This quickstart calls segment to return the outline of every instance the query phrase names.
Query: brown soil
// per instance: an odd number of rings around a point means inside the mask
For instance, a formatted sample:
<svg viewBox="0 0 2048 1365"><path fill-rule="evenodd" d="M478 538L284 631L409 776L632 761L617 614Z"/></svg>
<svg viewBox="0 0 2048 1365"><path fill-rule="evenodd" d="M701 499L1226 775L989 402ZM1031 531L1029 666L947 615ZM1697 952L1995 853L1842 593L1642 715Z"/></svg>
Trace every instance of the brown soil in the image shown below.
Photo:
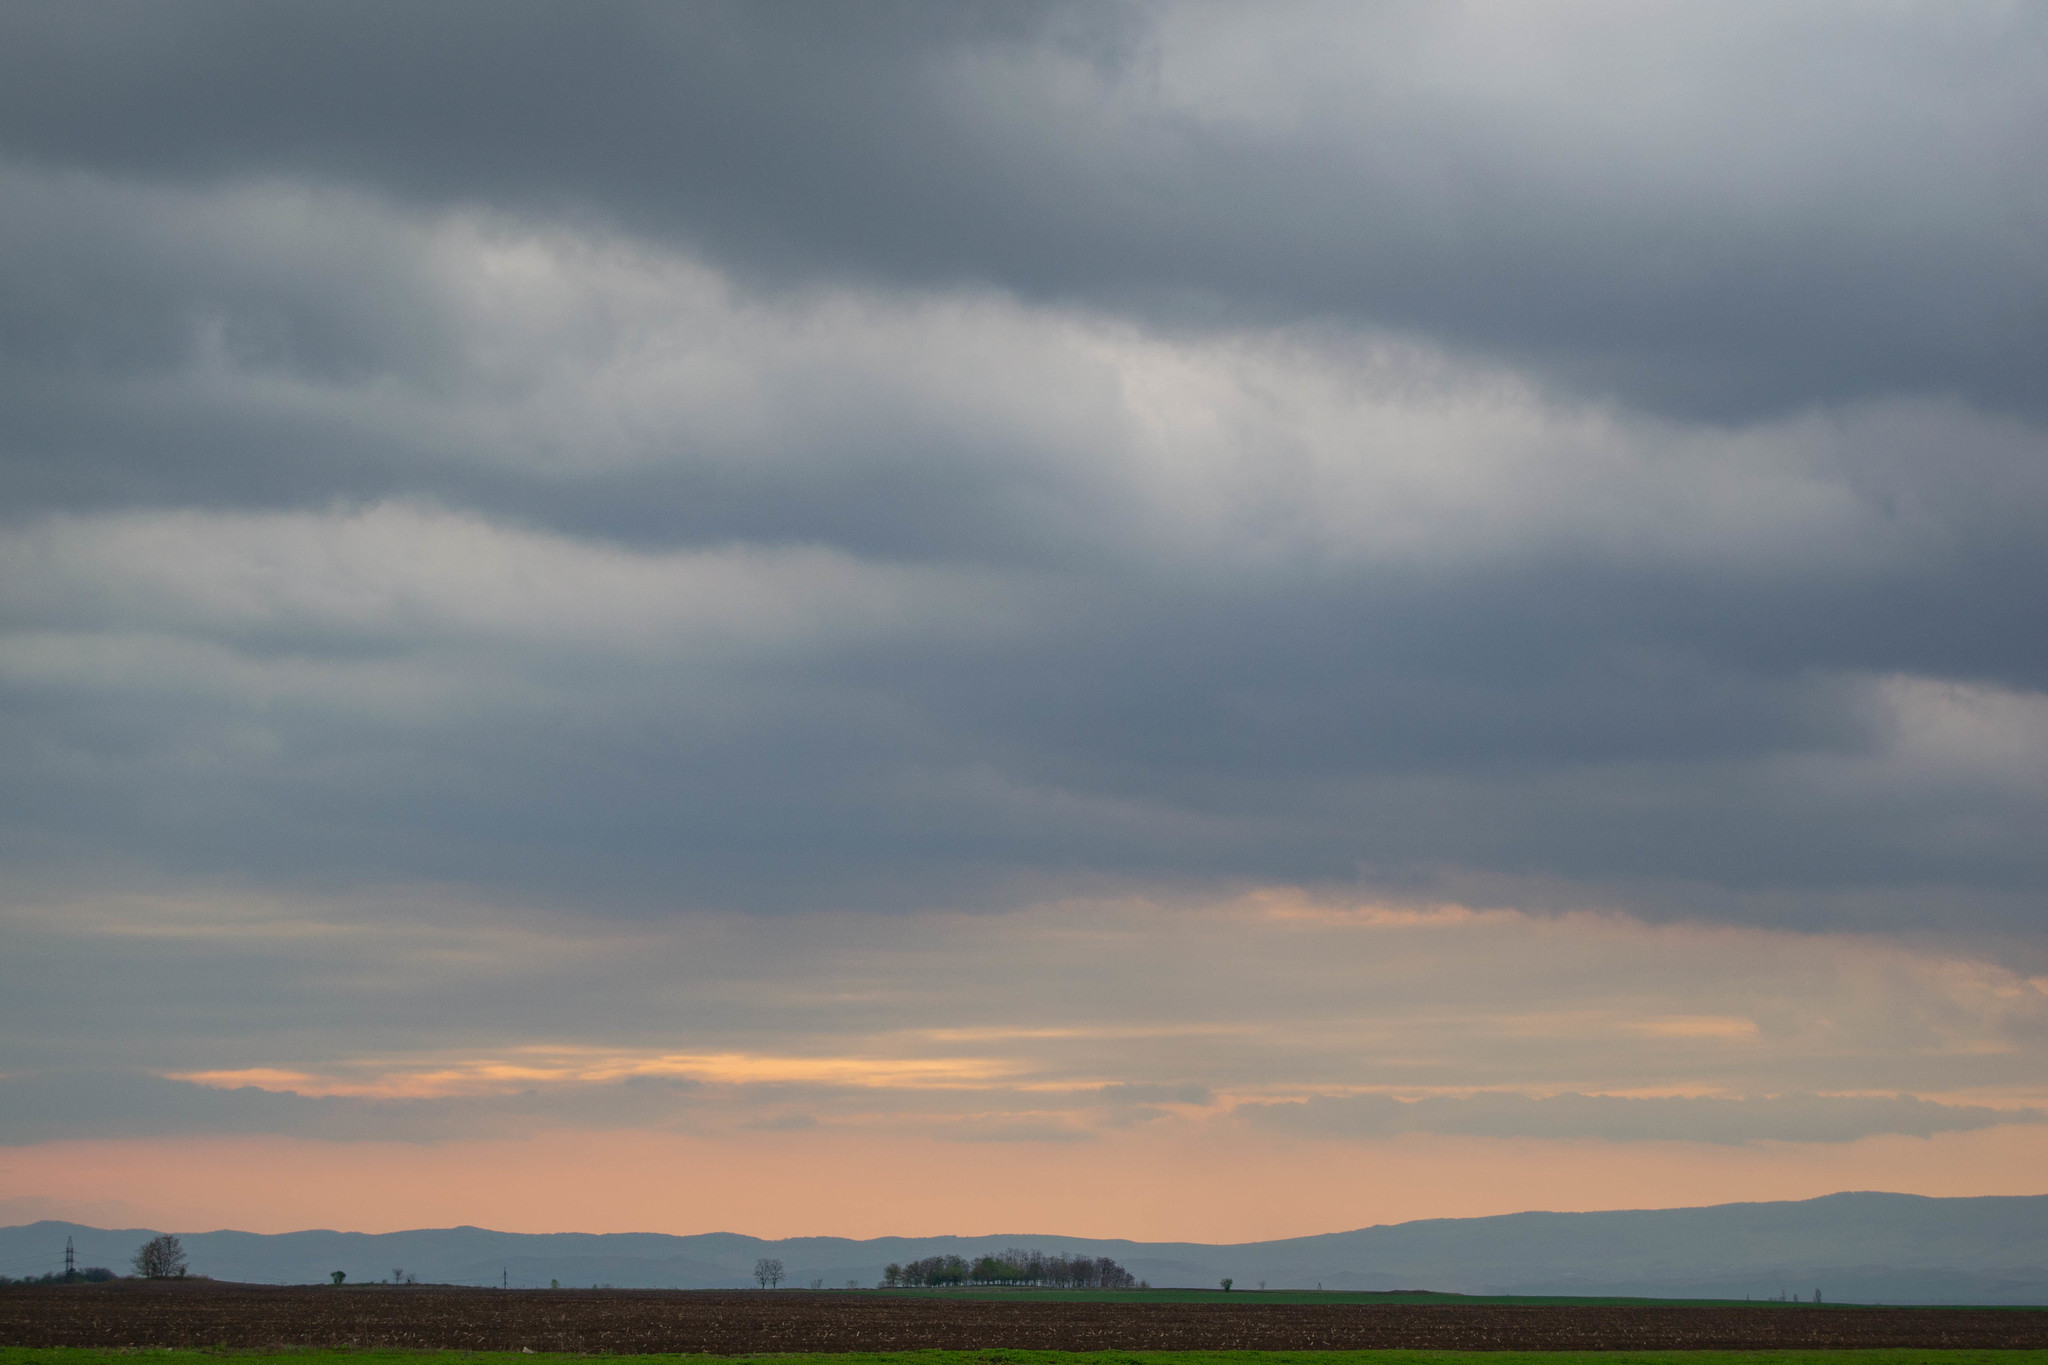
<svg viewBox="0 0 2048 1365"><path fill-rule="evenodd" d="M1293 1350L1397 1348L1555 1350L1918 1348L2048 1348L2048 1312L2022 1310L1829 1307L1519 1306L1087 1302L900 1296L877 1292L510 1291L430 1287L266 1287L188 1281L0 1289L0 1344L24 1346L337 1346L638 1353L836 1352L922 1349L1189 1350Z"/></svg>

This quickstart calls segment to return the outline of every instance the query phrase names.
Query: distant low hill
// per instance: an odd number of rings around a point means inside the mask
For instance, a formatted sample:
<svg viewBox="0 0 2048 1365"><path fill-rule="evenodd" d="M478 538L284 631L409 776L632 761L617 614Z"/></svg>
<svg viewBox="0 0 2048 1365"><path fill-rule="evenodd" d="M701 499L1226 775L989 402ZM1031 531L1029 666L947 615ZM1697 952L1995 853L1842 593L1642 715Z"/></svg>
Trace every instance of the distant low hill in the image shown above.
<svg viewBox="0 0 2048 1365"><path fill-rule="evenodd" d="M2048 1196L1939 1199L1886 1193L1842 1193L1812 1200L1593 1213L1527 1213L1481 1218L1424 1220L1317 1236L1241 1244L1153 1243L1022 1233L969 1237L764 1240L737 1234L520 1234L465 1227L372 1234L314 1231L269 1235L230 1231L180 1233L195 1272L247 1282L313 1283L343 1269L351 1282L385 1279L399 1268L426 1282L542 1286L553 1280L576 1286L711 1288L749 1286L755 1259L770 1255L786 1263L789 1285L874 1286L886 1264L948 1253L970 1257L1012 1246L1113 1257L1155 1286L1212 1286L1228 1275L1242 1288L1419 1289L1472 1293L1741 1298L1814 1293L1837 1302L2048 1304ZM15 1277L61 1268L65 1237L75 1240L79 1264L121 1267L154 1229L104 1229L49 1221L0 1230L0 1272Z"/></svg>

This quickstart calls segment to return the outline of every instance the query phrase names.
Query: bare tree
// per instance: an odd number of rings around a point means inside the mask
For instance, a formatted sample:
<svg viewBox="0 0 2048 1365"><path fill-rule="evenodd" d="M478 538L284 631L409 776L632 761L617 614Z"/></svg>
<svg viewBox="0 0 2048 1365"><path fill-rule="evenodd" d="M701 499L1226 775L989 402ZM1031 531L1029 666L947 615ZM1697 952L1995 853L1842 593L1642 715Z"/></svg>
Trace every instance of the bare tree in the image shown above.
<svg viewBox="0 0 2048 1365"><path fill-rule="evenodd" d="M779 1258L757 1258L754 1274L758 1284L763 1288L772 1288L778 1286L785 1274L784 1264Z"/></svg>
<svg viewBox="0 0 2048 1365"><path fill-rule="evenodd" d="M178 1237L168 1234L160 1234L141 1245L131 1259L136 1275L150 1279L184 1277L187 1267L186 1256Z"/></svg>

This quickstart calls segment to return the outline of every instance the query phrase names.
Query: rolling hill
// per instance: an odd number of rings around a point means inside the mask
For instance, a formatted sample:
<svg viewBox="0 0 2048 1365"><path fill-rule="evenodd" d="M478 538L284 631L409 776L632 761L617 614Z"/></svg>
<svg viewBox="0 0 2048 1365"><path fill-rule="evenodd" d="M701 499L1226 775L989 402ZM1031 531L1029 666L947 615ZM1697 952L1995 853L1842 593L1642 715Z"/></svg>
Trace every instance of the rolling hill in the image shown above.
<svg viewBox="0 0 2048 1365"><path fill-rule="evenodd" d="M1112 1256L1155 1286L1212 1286L1227 1274L1241 1287L1301 1288L1736 1298L1820 1291L1832 1302L2048 1304L2048 1196L1947 1198L1861 1192L1797 1201L1586 1213L1532 1212L1481 1218L1424 1220L1324 1235L1242 1244L1156 1243L1024 1233L955 1237L851 1239L816 1237L765 1240L738 1234L523 1234L464 1227L371 1234L319 1230L277 1234L179 1231L196 1273L249 1282L318 1283L339 1268L353 1281L384 1279L400 1268L424 1281L449 1283L703 1288L747 1286L757 1256L783 1259L792 1285L874 1285L886 1263L951 1252L967 1257L1012 1246ZM80 1264L121 1267L153 1229L105 1229L49 1220L0 1230L0 1273L19 1276L60 1268L66 1236L75 1240Z"/></svg>

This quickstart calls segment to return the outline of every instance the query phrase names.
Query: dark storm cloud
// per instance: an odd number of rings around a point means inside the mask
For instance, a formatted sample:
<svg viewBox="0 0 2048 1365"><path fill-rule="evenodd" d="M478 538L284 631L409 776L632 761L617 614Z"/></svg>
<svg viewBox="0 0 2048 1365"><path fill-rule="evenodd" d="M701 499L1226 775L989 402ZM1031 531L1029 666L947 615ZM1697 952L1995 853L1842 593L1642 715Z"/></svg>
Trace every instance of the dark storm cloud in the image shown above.
<svg viewBox="0 0 2048 1365"><path fill-rule="evenodd" d="M1266 320L1316 315L1412 329L1513 358L1561 380L1680 410L1737 415L1890 392L1958 393L1989 406L2036 413L2048 347L2048 281L2040 255L2044 32L2039 14L1988 7L1847 8L1584 6L1528 11L1403 6L1258 14L1152 6L519 5L75 6L12 5L0 57L0 135L9 154L45 166L183 182L316 177L435 203L474 202L599 219L710 251L766 282L795 274L933 285L983 281L1045 299L1138 305L1157 315Z"/></svg>

